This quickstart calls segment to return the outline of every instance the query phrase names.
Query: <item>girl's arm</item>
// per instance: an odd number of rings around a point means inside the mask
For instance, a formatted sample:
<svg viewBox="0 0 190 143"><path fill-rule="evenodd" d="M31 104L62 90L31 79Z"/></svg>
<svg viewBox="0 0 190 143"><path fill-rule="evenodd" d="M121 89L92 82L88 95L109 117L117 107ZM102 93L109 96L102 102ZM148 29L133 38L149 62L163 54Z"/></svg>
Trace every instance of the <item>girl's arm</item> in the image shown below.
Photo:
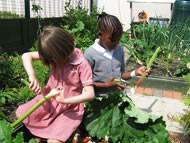
<svg viewBox="0 0 190 143"><path fill-rule="evenodd" d="M131 78L131 72L126 72L122 74L122 79L125 79L126 80ZM136 76L136 73L135 74Z"/></svg>
<svg viewBox="0 0 190 143"><path fill-rule="evenodd" d="M151 74L152 70L151 68L147 70L145 66L141 66L143 67L138 68L134 71L133 72L135 73L130 72L126 72L122 74L122 79L125 79L126 80L134 76L140 75L140 76L145 72L147 72L148 75ZM131 75L131 73L132 73L132 74Z"/></svg>
<svg viewBox="0 0 190 143"><path fill-rule="evenodd" d="M35 60L39 60L40 59L39 56L38 52L26 52L28 53L24 53L22 56L22 59L24 67L28 75L28 76L32 74L35 74L32 64L32 61Z"/></svg>
<svg viewBox="0 0 190 143"><path fill-rule="evenodd" d="M96 82L94 82L95 87L102 88L107 88L114 87L119 91L124 90L122 89L127 88L125 86L116 81L113 80L116 78L112 77L104 83Z"/></svg>
<svg viewBox="0 0 190 143"><path fill-rule="evenodd" d="M58 95L55 97L56 101L60 102L58 103L67 104L74 104L81 103L86 101L90 101L94 99L95 96L94 91L94 90L93 86L87 86L83 88L83 91L81 95L77 96L70 97L68 98L64 98L63 92L65 91L61 90L60 92L60 95Z"/></svg>
<svg viewBox="0 0 190 143"><path fill-rule="evenodd" d="M36 77L32 63L33 60L40 60L40 58L38 52L26 52L28 53L24 53L22 56L22 59L24 67L28 75L30 83L29 87L31 91L32 91L38 94L41 92L41 88L36 78Z"/></svg>

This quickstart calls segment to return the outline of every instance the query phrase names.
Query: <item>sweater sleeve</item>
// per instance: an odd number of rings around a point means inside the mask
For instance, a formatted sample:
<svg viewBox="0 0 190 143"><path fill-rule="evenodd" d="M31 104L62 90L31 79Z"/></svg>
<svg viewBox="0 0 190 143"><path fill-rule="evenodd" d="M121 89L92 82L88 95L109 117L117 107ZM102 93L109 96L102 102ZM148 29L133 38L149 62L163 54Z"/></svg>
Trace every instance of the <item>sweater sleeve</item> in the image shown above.
<svg viewBox="0 0 190 143"><path fill-rule="evenodd" d="M122 55L121 68L121 74L125 72L125 64L124 55L124 51L122 47L122 54L120 55Z"/></svg>
<svg viewBox="0 0 190 143"><path fill-rule="evenodd" d="M92 57L93 57L92 54L93 52L90 46L84 53L84 56L86 60L87 60L91 67L92 70L94 67L94 61Z"/></svg>
<svg viewBox="0 0 190 143"><path fill-rule="evenodd" d="M79 70L80 78L80 79L82 83L83 87L91 85L93 85L93 77L91 68L89 64L85 59L84 61L81 65Z"/></svg>

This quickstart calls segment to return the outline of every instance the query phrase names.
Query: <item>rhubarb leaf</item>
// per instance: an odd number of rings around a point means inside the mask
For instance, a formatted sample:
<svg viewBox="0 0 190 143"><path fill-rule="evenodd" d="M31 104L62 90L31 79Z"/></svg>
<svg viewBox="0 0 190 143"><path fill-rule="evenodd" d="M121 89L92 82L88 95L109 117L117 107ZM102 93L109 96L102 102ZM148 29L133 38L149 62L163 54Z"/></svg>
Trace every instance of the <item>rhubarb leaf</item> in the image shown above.
<svg viewBox="0 0 190 143"><path fill-rule="evenodd" d="M7 123L5 120L0 120L0 143L12 143L12 136L11 135L12 129Z"/></svg>
<svg viewBox="0 0 190 143"><path fill-rule="evenodd" d="M9 125L5 120L0 120L0 143L24 143L23 133L21 132L20 132L15 136L17 137L14 137L12 136L13 128L10 126ZM31 139L30 143L36 143L36 142L33 138L33 142Z"/></svg>
<svg viewBox="0 0 190 143"><path fill-rule="evenodd" d="M150 119L154 122L155 120L159 118L159 116L156 116L147 112L144 111L139 108L130 100L129 101L127 97L123 97L123 100L127 100L129 103L131 107L131 110L127 110L129 109L125 108L125 113L129 115L129 117L134 117L136 118L135 122L138 123L143 123L141 124L147 123Z"/></svg>
<svg viewBox="0 0 190 143"><path fill-rule="evenodd" d="M16 137L15 138L14 140L13 138L13 143L24 143L23 133L21 132L22 133L18 133Z"/></svg>
<svg viewBox="0 0 190 143"><path fill-rule="evenodd" d="M86 116L84 118L84 123L87 130L90 136L95 137L99 139L104 139L106 135L111 139L113 143L145 143L143 142L150 143L170 143L169 136L165 123L162 119L162 117L157 117L143 111L137 107L135 105L129 98L120 93L116 92L117 93L111 93L106 96L100 100L96 99L90 103L90 107L89 105L87 110L85 107Z"/></svg>

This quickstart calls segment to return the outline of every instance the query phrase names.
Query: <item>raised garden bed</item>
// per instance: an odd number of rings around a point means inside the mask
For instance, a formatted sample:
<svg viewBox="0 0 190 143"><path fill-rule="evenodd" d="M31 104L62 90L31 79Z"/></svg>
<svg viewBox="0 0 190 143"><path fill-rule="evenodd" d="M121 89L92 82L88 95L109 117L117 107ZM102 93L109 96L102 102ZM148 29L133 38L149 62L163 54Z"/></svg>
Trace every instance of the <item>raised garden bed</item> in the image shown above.
<svg viewBox="0 0 190 143"><path fill-rule="evenodd" d="M178 92L187 91L188 87L188 82L186 80L178 78L174 78L159 76L151 76L147 77L144 81L140 86L140 87L156 89L163 90L175 91ZM135 77L128 80L128 81L133 83L137 81L138 81L139 77Z"/></svg>
<svg viewBox="0 0 190 143"><path fill-rule="evenodd" d="M167 74L166 69L166 64L161 62L157 64L153 64L151 68L152 68L152 74L145 78L145 79L141 85L140 86L140 87L149 88L155 89L172 91L181 92L186 92L188 88L188 81L179 76L174 76L175 73L177 68L179 68L181 65L178 63L169 63L168 70L169 68L169 74ZM138 68L143 65L140 65L134 61L130 57L127 59L126 66L126 71L130 71L134 70ZM141 77L137 76L128 80L129 83L135 83Z"/></svg>

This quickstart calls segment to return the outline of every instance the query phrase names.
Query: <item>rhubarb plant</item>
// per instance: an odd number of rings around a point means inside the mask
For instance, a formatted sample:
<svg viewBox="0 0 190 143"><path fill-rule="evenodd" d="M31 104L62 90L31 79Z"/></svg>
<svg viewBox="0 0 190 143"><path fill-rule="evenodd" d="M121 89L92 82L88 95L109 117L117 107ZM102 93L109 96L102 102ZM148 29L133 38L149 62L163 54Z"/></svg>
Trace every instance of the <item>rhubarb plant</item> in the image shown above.
<svg viewBox="0 0 190 143"><path fill-rule="evenodd" d="M106 135L110 137L108 138L114 143L125 143L129 142L136 143L152 142L157 143L168 143L170 142L169 138L169 134L166 128L165 122L162 119L162 117L155 116L140 109L127 97L121 93L117 92L115 93L110 93L105 97L100 99L96 99L90 103L86 111L86 115L84 121L85 127L91 137L95 137L99 139L104 139Z"/></svg>
<svg viewBox="0 0 190 143"><path fill-rule="evenodd" d="M0 120L0 143L25 143L24 140L23 134L24 133L20 132L14 137L12 136L13 130L13 128L9 126L9 124L4 120ZM32 139L28 142L31 143L38 143L33 139Z"/></svg>
<svg viewBox="0 0 190 143"><path fill-rule="evenodd" d="M131 89L131 92L134 93L137 87L141 86L140 85L146 77L147 76L147 72L144 72L140 78L133 86ZM152 64L156 58L161 49L160 48L159 46L155 51L153 55L149 61L146 67L148 69L150 69Z"/></svg>
<svg viewBox="0 0 190 143"><path fill-rule="evenodd" d="M10 125L4 120L0 120L0 143L24 143L23 134L24 133L18 133L16 137L12 137L13 129L13 128L21 122L26 118L40 106L51 98L59 94L59 91L55 89L52 89L50 92L35 104L23 115L13 123ZM22 83L23 82L27 85L29 86L29 84L26 80L22 79ZM28 142L30 143L35 143L37 142L33 139Z"/></svg>

